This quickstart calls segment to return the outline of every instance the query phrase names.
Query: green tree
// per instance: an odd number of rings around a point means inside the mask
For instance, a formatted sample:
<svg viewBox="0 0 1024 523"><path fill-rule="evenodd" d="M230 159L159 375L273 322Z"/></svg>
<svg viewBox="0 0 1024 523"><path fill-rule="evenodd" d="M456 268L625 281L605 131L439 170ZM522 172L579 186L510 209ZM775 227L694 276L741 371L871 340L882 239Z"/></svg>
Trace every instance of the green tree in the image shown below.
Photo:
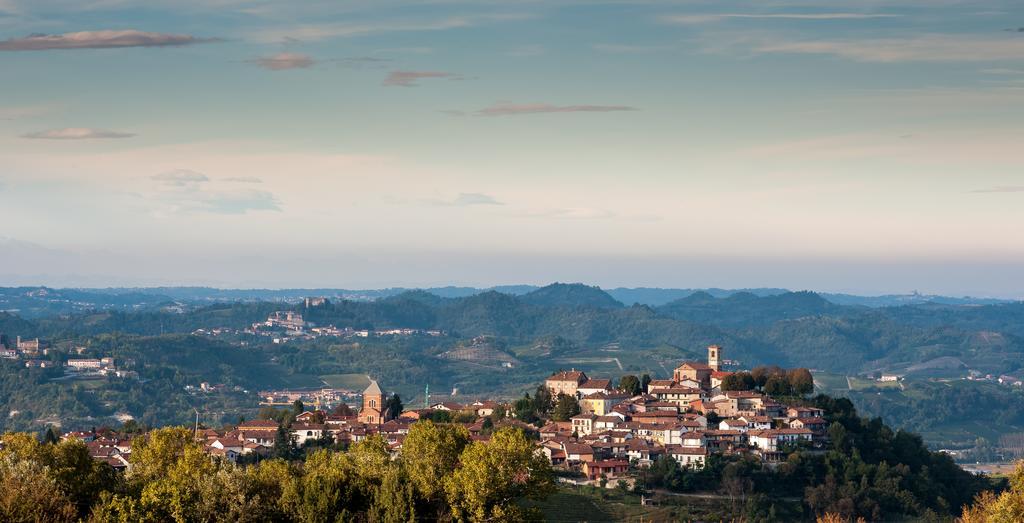
<svg viewBox="0 0 1024 523"><path fill-rule="evenodd" d="M384 409L386 415L396 419L402 412L404 407L401 399L398 394L394 394L385 400Z"/></svg>
<svg viewBox="0 0 1024 523"><path fill-rule="evenodd" d="M551 391L543 384L536 389L533 401L533 409L536 416L545 416L553 407L553 401Z"/></svg>
<svg viewBox="0 0 1024 523"><path fill-rule="evenodd" d="M394 465L388 467L381 480L381 485L376 489L373 502L368 514L369 521L385 523L403 523L416 521L414 490L412 485L407 479L402 468Z"/></svg>
<svg viewBox="0 0 1024 523"><path fill-rule="evenodd" d="M571 417L580 413L580 407L577 399L573 396L565 394L558 394L555 406L552 410L551 415L551 419L555 421L568 421Z"/></svg>
<svg viewBox="0 0 1024 523"><path fill-rule="evenodd" d="M518 521L538 519L540 515L536 509L525 509L517 502L522 499L542 499L554 491L553 473L546 458L538 452L534 444L518 429L503 429L496 432L488 443L476 442L466 447L461 456L461 465L444 482L445 492L455 521Z"/></svg>
<svg viewBox="0 0 1024 523"><path fill-rule="evenodd" d="M44 435L43 443L52 444L56 444L60 440L59 436L54 429L52 425L48 425Z"/></svg>
<svg viewBox="0 0 1024 523"><path fill-rule="evenodd" d="M420 421L411 425L407 436L403 441L401 458L411 482L421 497L429 501L439 501L443 493L443 480L454 472L458 465L460 456L470 439L468 431L462 425L440 425L427 421Z"/></svg>
<svg viewBox="0 0 1024 523"><path fill-rule="evenodd" d="M641 389L643 393L648 393L648 387L652 379L650 375L645 373L640 377L641 385Z"/></svg>
<svg viewBox="0 0 1024 523"><path fill-rule="evenodd" d="M766 382L764 386L764 392L771 396L786 396L792 393L789 383L784 377L776 376L771 376Z"/></svg>
<svg viewBox="0 0 1024 523"><path fill-rule="evenodd" d="M283 426L279 426L275 434L275 438L272 449L271 454L274 458L286 460L290 460L296 455L295 443L289 431Z"/></svg>
<svg viewBox="0 0 1024 523"><path fill-rule="evenodd" d="M169 427L154 430L144 436L137 437L132 440L132 451L130 455L131 468L127 478L136 485L143 485L161 478L166 477L188 448L201 450L199 443L194 440L191 431L182 427Z"/></svg>
<svg viewBox="0 0 1024 523"><path fill-rule="evenodd" d="M66 522L75 521L78 512L73 503L62 491L56 482L40 462L29 459L22 460L11 454L0 457L0 521L21 522Z"/></svg>
<svg viewBox="0 0 1024 523"><path fill-rule="evenodd" d="M814 389L814 382L813 377L809 370L805 368L790 369L787 374L787 379L792 393L802 395L813 393Z"/></svg>
<svg viewBox="0 0 1024 523"><path fill-rule="evenodd" d="M634 375L625 375L620 378L618 386L618 390L626 393L632 396L639 395L642 391L641 380Z"/></svg>
<svg viewBox="0 0 1024 523"><path fill-rule="evenodd" d="M720 387L722 391L739 391L752 390L755 386L755 382L750 373L744 372L736 372L723 378Z"/></svg>

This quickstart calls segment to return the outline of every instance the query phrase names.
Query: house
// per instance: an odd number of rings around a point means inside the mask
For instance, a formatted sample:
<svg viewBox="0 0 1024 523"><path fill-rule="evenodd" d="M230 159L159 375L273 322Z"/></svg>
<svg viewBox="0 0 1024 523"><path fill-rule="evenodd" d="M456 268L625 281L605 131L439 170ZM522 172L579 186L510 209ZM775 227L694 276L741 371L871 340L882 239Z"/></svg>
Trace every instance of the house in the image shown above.
<svg viewBox="0 0 1024 523"><path fill-rule="evenodd" d="M772 418L763 415L761 416L742 416L738 418L746 423L748 429L757 430L766 430L772 428Z"/></svg>
<svg viewBox="0 0 1024 523"><path fill-rule="evenodd" d="M442 402L431 405L431 409L452 412L459 412L467 409L461 404L454 402Z"/></svg>
<svg viewBox="0 0 1024 523"><path fill-rule="evenodd" d="M812 407L790 407L785 411L788 418L810 418L815 417L820 418L824 416L824 412L823 409Z"/></svg>
<svg viewBox="0 0 1024 523"><path fill-rule="evenodd" d="M87 369L100 369L103 365L100 359L68 359L66 363L68 367L80 370Z"/></svg>
<svg viewBox="0 0 1024 523"><path fill-rule="evenodd" d="M827 421L823 418L819 417L806 417L802 418L798 418L792 419L789 423L789 428L802 428L807 429L818 435L824 434L827 429L828 425Z"/></svg>
<svg viewBox="0 0 1024 523"><path fill-rule="evenodd" d="M612 388L610 379L588 379L587 381L577 386L576 395L585 396L601 392L609 392L614 389Z"/></svg>
<svg viewBox="0 0 1024 523"><path fill-rule="evenodd" d="M710 379L713 369L705 364L697 362L685 362L675 369L673 373L673 380L678 383L684 380L693 380L700 384L701 388L706 389L711 389Z"/></svg>
<svg viewBox="0 0 1024 523"><path fill-rule="evenodd" d="M277 422L273 420L254 420L242 422L237 428L236 431L238 439L247 442L257 443L262 445L271 446L274 444L279 426Z"/></svg>
<svg viewBox="0 0 1024 523"><path fill-rule="evenodd" d="M682 409L688 408L692 402L700 400L702 396L702 391L698 388L677 386L669 388L660 389L652 393L658 400L675 404Z"/></svg>
<svg viewBox="0 0 1024 523"><path fill-rule="evenodd" d="M755 446L763 452L778 452L783 447L788 444L793 444L803 441L811 441L813 433L808 429L796 428L788 428L786 429L773 429L757 431L751 431L747 433L748 440L751 446Z"/></svg>
<svg viewBox="0 0 1024 523"><path fill-rule="evenodd" d="M592 446L585 444L566 442L562 444L562 449L565 453L565 458L567 462L576 462L574 463L591 462L595 460L595 453Z"/></svg>
<svg viewBox="0 0 1024 523"><path fill-rule="evenodd" d="M597 416L592 413L585 413L574 416L570 419L574 432L581 436L589 435L593 430L593 425L598 416Z"/></svg>
<svg viewBox="0 0 1024 523"><path fill-rule="evenodd" d="M723 420L719 423L719 430L725 431L728 430L733 430L741 432L745 432L749 429L747 422L743 420L730 418Z"/></svg>
<svg viewBox="0 0 1024 523"><path fill-rule="evenodd" d="M319 420L326 420L326 413L321 410L315 410L313 411L307 411L303 412L296 416L295 415L294 421L301 423L315 423Z"/></svg>
<svg viewBox="0 0 1024 523"><path fill-rule="evenodd" d="M318 440L323 436L324 430L324 425L320 424L306 423L293 423L290 430L291 437L295 444L301 447L308 442L314 442Z"/></svg>
<svg viewBox="0 0 1024 523"><path fill-rule="evenodd" d="M703 447L699 447L675 445L670 445L666 447L666 454L678 462L681 466L696 469L702 469L705 465L707 454L707 448Z"/></svg>
<svg viewBox="0 0 1024 523"><path fill-rule="evenodd" d="M232 451L236 453L241 454L243 451L245 443L238 439L224 437L220 437L213 440L209 445L210 447L224 451Z"/></svg>
<svg viewBox="0 0 1024 523"><path fill-rule="evenodd" d="M765 406L767 398L763 395L754 391L727 391L712 398L715 410L719 416L726 417L754 416L763 414L765 410Z"/></svg>
<svg viewBox="0 0 1024 523"><path fill-rule="evenodd" d="M549 422L540 429L539 434L542 439L550 439L558 437L570 437L573 432L573 426L572 422Z"/></svg>
<svg viewBox="0 0 1024 523"><path fill-rule="evenodd" d="M582 470L588 479L595 480L603 476L607 479L611 479L623 476L628 472L629 466L629 461L618 459L611 460L605 460L583 463Z"/></svg>
<svg viewBox="0 0 1024 523"><path fill-rule="evenodd" d="M717 370L711 373L711 388L720 390L721 382L727 377L733 374L732 372L722 371L717 371Z"/></svg>
<svg viewBox="0 0 1024 523"><path fill-rule="evenodd" d="M489 401L477 401L471 404L470 406L475 412L478 417L484 417L489 416L500 406L497 402L488 400Z"/></svg>
<svg viewBox="0 0 1024 523"><path fill-rule="evenodd" d="M552 375L545 380L545 385L554 397L560 394L564 394L576 396L579 386L586 383L589 379L584 372L574 370L558 372Z"/></svg>
<svg viewBox="0 0 1024 523"><path fill-rule="evenodd" d="M651 380L648 384L647 391L651 394L660 389L664 389L673 387L677 384L674 380L666 379L660 379L658 380Z"/></svg>
<svg viewBox="0 0 1024 523"><path fill-rule="evenodd" d="M628 399L628 395L620 392L612 392L600 391L582 397L579 402L582 411L592 413L598 416L602 416L608 413L616 405Z"/></svg>

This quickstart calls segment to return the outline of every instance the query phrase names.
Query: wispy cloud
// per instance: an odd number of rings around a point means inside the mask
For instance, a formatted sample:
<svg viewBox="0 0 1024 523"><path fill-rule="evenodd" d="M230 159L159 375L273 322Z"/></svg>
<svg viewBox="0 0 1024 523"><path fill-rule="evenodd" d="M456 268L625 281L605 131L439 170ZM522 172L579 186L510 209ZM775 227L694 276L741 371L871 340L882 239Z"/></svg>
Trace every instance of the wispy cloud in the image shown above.
<svg viewBox="0 0 1024 523"><path fill-rule="evenodd" d="M153 180L165 185L180 187L196 184L209 181L209 177L203 174L194 171L183 169L179 169L154 175L149 178Z"/></svg>
<svg viewBox="0 0 1024 523"><path fill-rule="evenodd" d="M863 62L875 62L888 63L918 61L929 62L990 62L994 61L1024 59L1024 38L1014 37L928 34L907 38L785 41L764 41L755 45L754 51L765 53L826 54Z"/></svg>
<svg viewBox="0 0 1024 523"><path fill-rule="evenodd" d="M273 71L307 68L312 67L317 62L309 55L297 53L282 52L276 54L263 56L249 61L251 63L265 69Z"/></svg>
<svg viewBox="0 0 1024 523"><path fill-rule="evenodd" d="M105 30L101 31L87 31L57 34L35 34L20 38L13 38L0 42L0 51L22 51L43 50L142 47L178 46L218 41L216 38L201 38L190 35L147 32L135 30Z"/></svg>
<svg viewBox="0 0 1024 523"><path fill-rule="evenodd" d="M449 199L430 199L422 200L423 203L433 206L446 207L492 206L500 206L505 204L493 196L482 193L459 193L456 197Z"/></svg>
<svg viewBox="0 0 1024 523"><path fill-rule="evenodd" d="M1024 193L1024 186L1018 185L1014 186L995 186L990 188L974 190L970 192L977 193Z"/></svg>
<svg viewBox="0 0 1024 523"><path fill-rule="evenodd" d="M241 176L237 177L232 177L224 178L223 181L233 183L239 183L256 184L263 183L263 179L253 176Z"/></svg>
<svg viewBox="0 0 1024 523"><path fill-rule="evenodd" d="M602 52L620 54L629 54L644 53L660 51L671 49L671 46L657 45L644 45L630 44L608 43L598 43L591 46L594 50Z"/></svg>
<svg viewBox="0 0 1024 523"><path fill-rule="evenodd" d="M340 23L306 24L270 30L263 30L253 35L253 39L265 42L308 41L318 41L336 38L356 37L382 33L439 31L470 27L489 22L529 19L530 15L520 14L491 14L489 15L468 15L426 20L386 21L375 23Z"/></svg>
<svg viewBox="0 0 1024 523"><path fill-rule="evenodd" d="M251 211L280 211L279 203L271 192L248 189L242 190L212 190L208 188L213 182L207 175L186 169L179 169L151 176L150 179L158 183L152 199L166 206L164 210L174 213L244 214ZM258 179L253 177L235 177L222 180L228 182L260 183Z"/></svg>
<svg viewBox="0 0 1024 523"><path fill-rule="evenodd" d="M55 110L55 106L45 105L32 105L28 106L6 106L0 107L0 120L12 120L36 116L48 113Z"/></svg>
<svg viewBox="0 0 1024 523"><path fill-rule="evenodd" d="M556 105L545 103L521 103L499 102L487 107L473 112L472 114L483 116L507 116L548 113L600 112L637 111L635 107L620 105Z"/></svg>
<svg viewBox="0 0 1024 523"><path fill-rule="evenodd" d="M828 13L714 13L700 14L666 15L662 17L663 21L676 24L697 24L721 21L731 19L774 19L797 20L855 20L899 17L903 15L893 14L861 13L850 12L832 12Z"/></svg>
<svg viewBox="0 0 1024 523"><path fill-rule="evenodd" d="M987 69L982 69L980 72L984 74L997 75L1006 75L1011 76L1020 75L1024 75L1024 69L1000 68L989 68Z"/></svg>
<svg viewBox="0 0 1024 523"><path fill-rule="evenodd" d="M135 136L134 134L93 128L61 128L29 133L21 135L23 138L32 139L65 140L109 139L129 138Z"/></svg>
<svg viewBox="0 0 1024 523"><path fill-rule="evenodd" d="M417 80L435 78L462 79L462 77L454 73L437 71L393 71L383 80L383 85L388 86L415 87L419 85Z"/></svg>

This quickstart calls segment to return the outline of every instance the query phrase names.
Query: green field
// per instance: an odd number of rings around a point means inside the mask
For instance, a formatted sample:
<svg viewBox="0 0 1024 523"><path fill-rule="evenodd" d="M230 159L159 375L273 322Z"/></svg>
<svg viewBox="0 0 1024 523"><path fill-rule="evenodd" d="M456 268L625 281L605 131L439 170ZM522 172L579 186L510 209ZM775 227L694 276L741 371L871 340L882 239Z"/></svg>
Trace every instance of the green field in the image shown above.
<svg viewBox="0 0 1024 523"><path fill-rule="evenodd" d="M844 391L849 390L847 379L845 375L820 372L814 372L813 375L816 387L822 392L828 393L835 391Z"/></svg>
<svg viewBox="0 0 1024 523"><path fill-rule="evenodd" d="M850 377L850 383L852 386L852 390L862 390L871 388L886 389L900 389L900 383L892 381L888 382L881 382L870 379L858 378Z"/></svg>
<svg viewBox="0 0 1024 523"><path fill-rule="evenodd" d="M361 391L369 385L370 381L367 375L355 373L349 374L341 374L321 375L320 379L327 383L331 387L346 389L357 391Z"/></svg>

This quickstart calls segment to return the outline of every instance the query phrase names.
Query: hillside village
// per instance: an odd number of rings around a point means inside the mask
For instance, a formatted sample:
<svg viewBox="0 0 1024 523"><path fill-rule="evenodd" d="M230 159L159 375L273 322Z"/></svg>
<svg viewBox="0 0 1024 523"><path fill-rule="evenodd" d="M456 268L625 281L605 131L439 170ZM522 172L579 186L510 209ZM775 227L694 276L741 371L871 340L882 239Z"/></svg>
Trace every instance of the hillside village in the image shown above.
<svg viewBox="0 0 1024 523"><path fill-rule="evenodd" d="M564 481L595 484L612 479L631 480L635 473L666 455L684 467L700 470L712 454L748 454L768 463L782 462L791 450L824 448L828 426L821 409L802 405L799 393L793 393L794 405L783 404L764 392L753 390L728 390L745 381L738 378L749 373L722 371L723 348L709 346L707 363L690 361L680 364L670 377L646 380L627 375L616 387L611 379L591 377L579 370L560 371L548 377L532 399L529 395L510 404L485 399L466 404L440 402L421 409L403 409L399 397L387 394L375 380L362 393L358 411L341 402L331 411L305 409L298 400L284 418L248 420L222 430L194 425L195 435L209 455L237 462L251 462L307 447L344 448L379 433L395 455L401 452L403 440L411 425L421 420L464 424L474 440L485 441L496 428L516 426L535 438L539 449L555 468L564 471ZM131 434L96 430L65 433L63 437L85 440L93 457L121 470L130 466ZM786 373L776 368L769 380L776 384L785 379ZM535 403L547 404L533 412Z"/></svg>

